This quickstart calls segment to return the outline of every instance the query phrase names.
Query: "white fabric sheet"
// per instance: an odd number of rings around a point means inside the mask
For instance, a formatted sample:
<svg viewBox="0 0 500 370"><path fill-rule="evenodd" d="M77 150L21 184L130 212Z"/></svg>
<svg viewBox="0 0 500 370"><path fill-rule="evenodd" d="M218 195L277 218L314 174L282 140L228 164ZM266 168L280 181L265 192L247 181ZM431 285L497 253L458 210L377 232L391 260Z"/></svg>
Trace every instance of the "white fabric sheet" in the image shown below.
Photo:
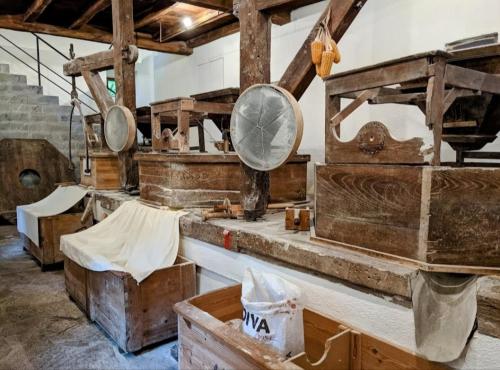
<svg viewBox="0 0 500 370"><path fill-rule="evenodd" d="M74 186L60 186L45 198L35 203L19 206L16 208L17 218L17 227L18 231L24 234L35 244L39 247L39 241L38 218L58 215L66 211L72 207L78 202L87 194L88 190L75 184Z"/></svg>
<svg viewBox="0 0 500 370"><path fill-rule="evenodd" d="M179 243L179 219L185 213L181 211L173 211L153 208L142 204L137 201L129 201L124 203L115 211L98 224L88 229L78 233L62 236L60 245L63 253L69 258L81 266L93 271L121 271L130 273L139 283L156 270L168 267L173 265L177 256Z"/></svg>

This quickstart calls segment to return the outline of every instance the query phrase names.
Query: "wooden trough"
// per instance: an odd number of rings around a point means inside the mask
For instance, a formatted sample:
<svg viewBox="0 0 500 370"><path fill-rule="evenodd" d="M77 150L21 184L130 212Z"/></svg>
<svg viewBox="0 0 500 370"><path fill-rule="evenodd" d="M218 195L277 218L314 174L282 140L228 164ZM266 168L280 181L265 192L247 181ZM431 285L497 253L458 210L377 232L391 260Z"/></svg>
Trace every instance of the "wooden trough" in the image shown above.
<svg viewBox="0 0 500 370"><path fill-rule="evenodd" d="M174 304L195 295L196 291L196 277L195 264L179 256L173 266L156 271L139 284L130 274L116 271L95 272L82 267L66 257L64 267L66 289L69 295L91 320L104 329L124 352L135 352L147 346L177 336L177 321L173 308Z"/></svg>
<svg viewBox="0 0 500 370"><path fill-rule="evenodd" d="M236 154L206 154L136 153L135 158L139 164L140 187L141 199L151 202L175 208L210 205L221 202L228 197L232 202L237 203L240 199L241 172L240 161ZM307 181L307 164L310 159L310 155L295 155L283 166L271 172L270 179L271 202L302 201L306 199Z"/></svg>
<svg viewBox="0 0 500 370"><path fill-rule="evenodd" d="M192 298L176 304L174 308L178 314L179 328L179 369L292 369L351 370L364 369L375 370L379 369L404 370L446 369L443 365L430 362L400 348L375 337L350 328L342 323L308 309L304 309L304 328L305 352L287 360L283 361L273 349L240 332L237 328L227 323L228 321L242 318L241 293L241 285L237 285Z"/></svg>
<svg viewBox="0 0 500 370"><path fill-rule="evenodd" d="M82 224L81 219L83 212L72 212L71 211L58 215L46 217L42 217L38 219L39 240L39 246L32 242L27 236L22 233L20 234L23 240L24 249L28 251L32 256L38 260L43 271L49 266L64 262L64 256L60 249L60 236L67 234L71 234L79 231L92 225L91 218Z"/></svg>

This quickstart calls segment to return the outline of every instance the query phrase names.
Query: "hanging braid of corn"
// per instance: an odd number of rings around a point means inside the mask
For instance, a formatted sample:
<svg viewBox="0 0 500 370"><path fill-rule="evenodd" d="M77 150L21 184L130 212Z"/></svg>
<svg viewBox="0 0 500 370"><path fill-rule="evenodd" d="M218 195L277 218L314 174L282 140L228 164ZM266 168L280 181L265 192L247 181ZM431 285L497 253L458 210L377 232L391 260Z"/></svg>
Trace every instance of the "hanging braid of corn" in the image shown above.
<svg viewBox="0 0 500 370"><path fill-rule="evenodd" d="M333 64L338 64L341 60L341 56L337 45L330 33L328 26L330 19L330 13L329 11L324 20L320 23L318 33L315 39L311 44L311 57L312 61L315 66L317 75L323 78L330 75Z"/></svg>

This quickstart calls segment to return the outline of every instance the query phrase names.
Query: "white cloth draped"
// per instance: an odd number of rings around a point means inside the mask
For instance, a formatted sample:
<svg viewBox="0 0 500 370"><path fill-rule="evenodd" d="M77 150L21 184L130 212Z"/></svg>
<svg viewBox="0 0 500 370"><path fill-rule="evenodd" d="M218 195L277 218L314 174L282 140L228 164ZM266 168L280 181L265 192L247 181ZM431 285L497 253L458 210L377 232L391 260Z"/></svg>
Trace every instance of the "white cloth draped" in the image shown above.
<svg viewBox="0 0 500 370"><path fill-rule="evenodd" d="M137 201L129 201L124 203L109 216L95 226L78 233L62 236L60 245L63 253L69 258L81 266L94 271L121 271L130 273L139 283L156 270L172 266L176 260L179 244L179 219L185 213L181 211L173 211L153 208L142 204Z"/></svg>
<svg viewBox="0 0 500 370"><path fill-rule="evenodd" d="M18 231L24 234L35 244L39 247L39 241L38 218L58 215L66 211L72 207L78 202L87 194L88 190L75 184L74 186L60 186L45 198L35 203L27 205L21 205L16 208L17 218L17 227Z"/></svg>

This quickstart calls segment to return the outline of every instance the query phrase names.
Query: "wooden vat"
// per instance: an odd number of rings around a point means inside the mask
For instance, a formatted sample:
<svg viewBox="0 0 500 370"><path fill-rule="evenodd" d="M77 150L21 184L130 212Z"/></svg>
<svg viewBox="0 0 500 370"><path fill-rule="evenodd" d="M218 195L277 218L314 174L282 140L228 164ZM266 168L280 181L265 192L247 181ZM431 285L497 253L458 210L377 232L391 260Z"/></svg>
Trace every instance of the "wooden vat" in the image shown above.
<svg viewBox="0 0 500 370"><path fill-rule="evenodd" d="M159 204L177 208L205 205L222 202L227 197L233 202L238 203L240 199L241 173L240 162L236 154L179 154L157 153L137 153L134 158L139 162L140 189L141 199ZM270 184L271 202L301 201L306 199L307 179L307 164L310 159L310 155L296 155L283 166L271 172Z"/></svg>
<svg viewBox="0 0 500 370"><path fill-rule="evenodd" d="M23 240L24 248L34 257L38 260L43 271L47 266L64 262L64 256L60 250L60 239L61 235L70 234L91 226L91 219L84 224L81 223L82 212L78 213L68 213L52 216L39 218L38 222L39 238L39 247L34 243L25 235L21 233Z"/></svg>
<svg viewBox="0 0 500 370"><path fill-rule="evenodd" d="M425 269L457 272L478 272L500 268L500 168L406 166L399 165L348 164L316 165L316 237L340 243L367 251L422 262Z"/></svg>
<svg viewBox="0 0 500 370"><path fill-rule="evenodd" d="M226 321L242 318L241 293L241 284L192 298L175 305L174 309L178 313L179 329L179 369L188 369L324 369L347 370L364 369L375 370L379 369L404 370L445 369L443 365L430 362L377 338L352 329L342 323L308 309L304 309L304 328L305 352L285 361L280 360L278 353L271 348L242 333Z"/></svg>
<svg viewBox="0 0 500 370"><path fill-rule="evenodd" d="M89 154L90 170L90 174L86 174L84 171L86 167L86 160L85 155L80 155L80 169L81 185L93 187L97 190L115 190L121 188L120 179L120 171L118 157L116 153L110 152L94 152Z"/></svg>
<svg viewBox="0 0 500 370"><path fill-rule="evenodd" d="M121 349L127 352L135 352L146 346L177 336L177 323L176 316L173 310L173 304L195 295L196 289L196 277L195 264L179 256L175 264L170 267L156 271L139 284L130 274L116 271L95 272L84 268L67 258L65 260L65 280L67 292L77 305L114 340Z"/></svg>

